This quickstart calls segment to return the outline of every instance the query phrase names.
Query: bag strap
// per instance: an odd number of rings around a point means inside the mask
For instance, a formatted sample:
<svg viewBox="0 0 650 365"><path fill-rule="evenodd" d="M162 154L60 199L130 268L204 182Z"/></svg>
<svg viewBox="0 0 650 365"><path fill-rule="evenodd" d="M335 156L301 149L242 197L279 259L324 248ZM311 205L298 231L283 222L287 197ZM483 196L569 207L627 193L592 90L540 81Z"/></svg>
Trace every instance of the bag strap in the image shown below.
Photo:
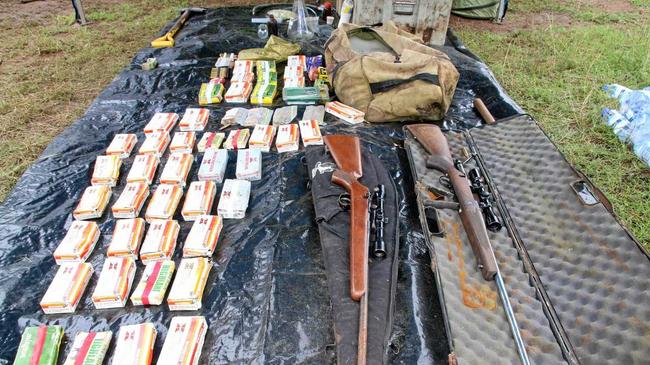
<svg viewBox="0 0 650 365"><path fill-rule="evenodd" d="M438 77L439 76L431 73L420 73L406 79L400 79L388 80L372 83L369 84L372 95L373 94L384 92L395 87L414 81L418 80L430 83L434 85L440 86Z"/></svg>

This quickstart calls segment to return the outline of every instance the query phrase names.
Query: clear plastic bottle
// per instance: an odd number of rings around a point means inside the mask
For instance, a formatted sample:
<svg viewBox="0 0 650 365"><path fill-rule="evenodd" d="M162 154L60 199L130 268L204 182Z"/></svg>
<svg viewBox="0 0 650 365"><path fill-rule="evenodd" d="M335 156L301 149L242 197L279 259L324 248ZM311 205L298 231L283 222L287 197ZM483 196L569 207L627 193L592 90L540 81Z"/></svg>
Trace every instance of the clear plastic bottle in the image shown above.
<svg viewBox="0 0 650 365"><path fill-rule="evenodd" d="M605 124L612 128L614 132L621 141L627 143L629 138L632 131L632 125L629 120L622 115L619 111L607 108L603 108L602 115Z"/></svg>
<svg viewBox="0 0 650 365"><path fill-rule="evenodd" d="M290 39L295 40L307 40L313 38L314 33L310 31L307 24L306 13L305 5L304 0L294 0L292 10L294 14L294 18L289 22L288 27L287 34Z"/></svg>

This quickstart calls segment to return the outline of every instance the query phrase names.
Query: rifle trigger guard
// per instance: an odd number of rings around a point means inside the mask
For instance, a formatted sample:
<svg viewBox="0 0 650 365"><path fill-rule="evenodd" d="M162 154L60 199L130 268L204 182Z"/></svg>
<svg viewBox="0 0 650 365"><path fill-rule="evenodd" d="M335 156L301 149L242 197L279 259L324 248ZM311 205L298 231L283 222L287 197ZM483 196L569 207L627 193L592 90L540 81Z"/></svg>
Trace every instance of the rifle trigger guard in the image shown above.
<svg viewBox="0 0 650 365"><path fill-rule="evenodd" d="M443 175L439 177L439 182L440 184L448 189L453 189L453 187L449 178L447 175Z"/></svg>
<svg viewBox="0 0 650 365"><path fill-rule="evenodd" d="M339 205L342 210L347 211L350 209L351 205L351 199L350 194L346 193L343 193L339 195L338 200Z"/></svg>

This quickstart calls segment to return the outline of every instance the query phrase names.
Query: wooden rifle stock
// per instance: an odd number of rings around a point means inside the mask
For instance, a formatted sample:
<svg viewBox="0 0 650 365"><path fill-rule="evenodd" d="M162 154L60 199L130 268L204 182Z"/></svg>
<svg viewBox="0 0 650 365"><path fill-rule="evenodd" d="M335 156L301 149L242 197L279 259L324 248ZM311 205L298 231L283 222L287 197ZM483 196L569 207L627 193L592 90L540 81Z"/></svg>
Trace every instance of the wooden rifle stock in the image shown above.
<svg viewBox="0 0 650 365"><path fill-rule="evenodd" d="M439 127L431 124L414 124L406 127L430 155L427 161L427 167L432 168L447 174L460 206L459 212L462 222L483 277L487 280L493 280L498 270L483 218L482 211L471 190L468 180L454 165L446 139Z"/></svg>
<svg viewBox="0 0 650 365"><path fill-rule="evenodd" d="M332 173L332 182L343 187L350 194L351 206L350 215L351 219L350 226L350 295L353 300L360 301L367 290L368 280L369 223L369 189L357 180L362 177L361 153L359 139L353 136L335 135L324 136L324 141L328 148L339 169Z"/></svg>

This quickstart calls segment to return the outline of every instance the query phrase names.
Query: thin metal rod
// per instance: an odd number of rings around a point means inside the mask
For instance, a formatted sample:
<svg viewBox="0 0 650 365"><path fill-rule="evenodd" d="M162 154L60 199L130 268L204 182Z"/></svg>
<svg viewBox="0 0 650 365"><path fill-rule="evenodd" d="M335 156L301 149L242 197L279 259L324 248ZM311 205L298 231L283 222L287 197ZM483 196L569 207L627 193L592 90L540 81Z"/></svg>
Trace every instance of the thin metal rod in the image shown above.
<svg viewBox="0 0 650 365"><path fill-rule="evenodd" d="M366 287L366 290L360 301L359 324L358 340L358 344L357 365L366 365L367 349L367 340L368 318L368 291Z"/></svg>
<svg viewBox="0 0 650 365"><path fill-rule="evenodd" d="M530 365L530 363L520 331L510 301L508 294L505 287L505 284L501 275L500 271L497 271L495 278L500 298L504 307L511 331L516 343L518 352L521 360L524 365Z"/></svg>

